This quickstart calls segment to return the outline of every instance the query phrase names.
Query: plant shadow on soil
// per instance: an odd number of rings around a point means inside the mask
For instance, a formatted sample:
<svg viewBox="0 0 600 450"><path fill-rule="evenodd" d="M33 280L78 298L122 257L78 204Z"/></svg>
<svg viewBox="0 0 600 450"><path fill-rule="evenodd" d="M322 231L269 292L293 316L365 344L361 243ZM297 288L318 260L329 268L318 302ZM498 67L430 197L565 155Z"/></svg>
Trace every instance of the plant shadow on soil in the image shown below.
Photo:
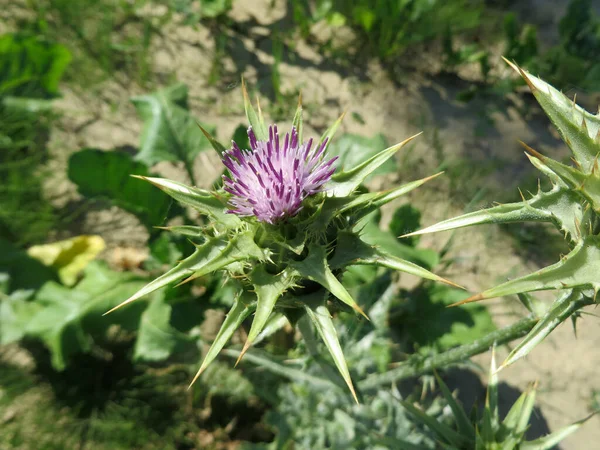
<svg viewBox="0 0 600 450"><path fill-rule="evenodd" d="M33 394L39 407L36 412L17 412L12 420L31 421L37 433L41 428L54 427L54 422L60 417L60 430L69 434L68 438L58 433L46 432L52 438L48 448L59 448L67 442L77 442L80 448L95 448L97 444L103 448L157 448L188 450L198 448L200 436L215 435L217 441L233 441L241 439L257 442L267 441L273 436L259 424L265 411L263 404L232 403L222 395L207 395L203 389L187 390L191 375L186 366L162 366L153 368L132 362L130 342L117 342L94 354L77 355L73 357L69 366L61 373L52 368L48 351L38 342L27 342L23 346L36 361L36 369L30 370L0 358L0 390L7 394L2 403L10 409L19 410L19 404L29 390L40 388L48 393ZM51 401L51 409L43 405L44 401ZM151 447L146 447L149 438L154 442Z"/></svg>

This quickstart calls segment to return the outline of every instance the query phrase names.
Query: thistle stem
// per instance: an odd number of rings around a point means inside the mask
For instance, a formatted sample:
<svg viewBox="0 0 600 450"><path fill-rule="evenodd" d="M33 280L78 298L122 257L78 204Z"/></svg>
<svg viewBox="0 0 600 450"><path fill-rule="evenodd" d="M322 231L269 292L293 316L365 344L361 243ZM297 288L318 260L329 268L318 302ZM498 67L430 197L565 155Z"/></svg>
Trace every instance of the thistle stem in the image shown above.
<svg viewBox="0 0 600 450"><path fill-rule="evenodd" d="M501 345L525 336L539 321L540 317L530 315L507 327L495 331L469 344L463 345L433 356L419 356L413 357L402 363L397 367L387 372L370 376L358 383L358 389L362 391L376 388L383 385L422 375L435 369L445 367L466 360L471 357L488 351L494 343ZM560 322L565 320L582 307L595 303L592 298L582 297L569 305L560 315Z"/></svg>

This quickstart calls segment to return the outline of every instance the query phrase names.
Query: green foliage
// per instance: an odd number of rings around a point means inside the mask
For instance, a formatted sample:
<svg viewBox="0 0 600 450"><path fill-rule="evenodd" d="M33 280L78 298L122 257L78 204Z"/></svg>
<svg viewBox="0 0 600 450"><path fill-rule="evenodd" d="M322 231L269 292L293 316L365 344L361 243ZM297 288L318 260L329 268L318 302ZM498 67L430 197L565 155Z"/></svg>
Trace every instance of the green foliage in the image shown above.
<svg viewBox="0 0 600 450"><path fill-rule="evenodd" d="M166 221L181 212L180 208L173 204L171 199L161 191L155 189L150 185L135 179L130 175L147 176L153 175L149 172L148 166L142 162L136 161L127 153L116 151L105 151L94 149L85 149L73 154L69 160L68 175L70 180L77 185L80 193L89 198L105 198L122 208L136 215L140 220L151 232L156 231L153 227Z"/></svg>
<svg viewBox="0 0 600 450"><path fill-rule="evenodd" d="M247 360L264 370L288 378L290 382L281 385L277 391L277 397L272 409L267 413L265 421L276 432L275 440L269 444L245 444L244 449L327 448L391 448L422 449L435 448L433 441L418 431L398 399L399 395L395 390L390 394L388 388L360 393L360 405L352 405L344 391L328 371L329 366L323 361L322 352L309 326L308 332L301 326L305 344L311 355L309 359L303 358L294 365L281 362L272 357L263 356L254 350L248 353ZM387 322L394 295L390 277L386 275L379 278L361 292L359 298L364 300L372 321L357 322L352 316L339 315L334 321L341 347L353 372L362 377L370 373L384 372L391 358L390 331ZM322 317L329 317L328 312L324 311ZM297 369L301 371L302 377L296 374ZM297 352L305 353L301 347Z"/></svg>
<svg viewBox="0 0 600 450"><path fill-rule="evenodd" d="M305 314L321 336L346 384L356 397L348 368L327 305L330 293L341 307L348 306L360 314L364 312L338 278L347 265L373 265L402 271L433 280L450 283L426 269L403 258L404 254L419 255L419 251L395 242L403 256L398 256L361 239L362 219L399 196L421 185L433 177L416 181L392 190L374 194L354 193L366 179L386 164L398 150L413 139L409 139L377 153L357 158L354 167L336 172L330 184L329 195L319 194L306 199L300 214L273 225L261 223L252 218L244 219L226 213L228 194L221 187L209 192L164 179L146 178L182 204L194 207L211 218L211 225L197 227L198 236L205 235L204 243L197 245L195 252L166 273L149 283L109 312L117 309L174 282L185 283L216 271L221 271L241 281L242 288L195 378L203 372L250 313L255 312L253 323L238 361L262 332L272 314L284 313L294 325ZM243 84L244 104L248 120L258 139L268 140L267 128L260 107L255 111ZM302 106L299 105L293 121L302 137ZM181 91L176 87L157 94L162 99L181 95ZM220 154L224 147L202 129L203 135ZM320 142L331 139L339 124L339 120L321 137Z"/></svg>
<svg viewBox="0 0 600 450"><path fill-rule="evenodd" d="M17 34L8 34L0 37L0 96L12 96L34 98L48 98L58 94L58 85L71 58L69 51L62 45L49 43L37 37Z"/></svg>
<svg viewBox="0 0 600 450"><path fill-rule="evenodd" d="M330 144L328 152L331 157L337 156L339 158L336 162L337 170L345 170L358 165L380 152L382 148L387 148L389 145L385 137L381 133L371 138L369 138L353 134L344 134ZM380 175L397 172L397 165L395 160L390 159L373 172L373 175Z"/></svg>
<svg viewBox="0 0 600 450"><path fill-rule="evenodd" d="M71 290L51 281L45 283L35 295L31 303L21 307L17 304L13 304L13 320L19 323L27 323L22 336L40 339L48 348L52 355L52 364L58 370L62 370L66 367L68 358L75 353L90 351L92 342L90 335L91 330L98 336L102 335L101 331L111 325L106 321L98 320L99 316L108 308L139 288L143 281L139 277L112 272L98 263L93 263L86 268L83 280ZM3 337L3 345L9 341ZM37 313L31 315L33 307ZM126 318L122 316L119 320Z"/></svg>
<svg viewBox="0 0 600 450"><path fill-rule="evenodd" d="M553 188L547 192L539 191L531 199L478 211L444 221L413 234L417 234L454 229L484 223L547 222L554 225L566 238L570 251L556 263L531 274L509 281L462 301L456 302L455 305L496 297L552 289L565 291L541 316L539 322L509 356L502 366L508 365L526 355L550 333L554 328L584 305L596 302L596 295L600 288L597 263L600 250L598 231L600 204L600 172L598 166L598 156L600 152L600 115L593 115L584 110L544 81L525 72L517 66L511 64L529 86L538 101L557 129L572 153L574 166L566 165L545 156L525 145L530 160L534 166L550 179Z"/></svg>
<svg viewBox="0 0 600 450"><path fill-rule="evenodd" d="M441 352L460 345L467 344L495 330L490 314L484 306L471 304L463 308L456 308L448 309L447 307L468 297L464 291L444 285L425 283L410 292L406 292L407 303L402 306L402 312L398 312L391 326L395 326L408 334L420 352L426 354L432 352Z"/></svg>
<svg viewBox="0 0 600 450"><path fill-rule="evenodd" d="M162 161L179 161L183 162L192 185L197 184L193 172L193 161L199 152L209 147L209 143L196 122L188 111L188 87L180 83L170 87L159 90L151 94L131 98L140 116L145 122L140 143L140 150L135 159L151 166ZM206 128L211 129L208 125L202 125Z"/></svg>
<svg viewBox="0 0 600 450"><path fill-rule="evenodd" d="M467 449L538 450L549 450L553 448L561 441L584 424L591 416L546 436L532 441L526 441L525 436L534 407L536 392L536 385L532 386L517 399L503 420L499 416L498 380L493 352L485 404L482 414L472 422L468 415L454 398L448 387L440 377L436 376L441 392L451 409L457 427L452 427L432 417L408 402L402 402L408 412L435 436L436 441L440 443L446 448Z"/></svg>
<svg viewBox="0 0 600 450"><path fill-rule="evenodd" d="M365 0L333 0L321 0L316 2L315 9L307 15L315 20L327 19L329 23L337 25L346 24L358 32L358 40L372 54L386 61L391 61L402 54L409 46L441 37L447 32L456 33L473 28L479 25L482 2L466 0L439 1L435 0L406 0L402 1L386 0L369 1ZM294 17L302 23L306 20L298 10Z"/></svg>
<svg viewBox="0 0 600 450"><path fill-rule="evenodd" d="M505 22L505 29L506 49L504 55L507 59L512 60L521 65L527 65L533 73L538 73L554 85L569 86L575 86L583 90L596 91L600 90L600 84L597 80L600 70L600 19L594 11L591 0L571 0L565 15L560 21L559 28L560 43L546 51L539 54L535 29L530 25L525 25L520 31L514 15L507 15Z"/></svg>
<svg viewBox="0 0 600 450"><path fill-rule="evenodd" d="M43 166L47 157L45 148L50 120L50 103L46 100L57 95L58 84L70 59L70 53L63 47L26 34L7 34L0 37L0 176L2 183L0 190L0 235L22 245L42 240L58 220L54 211L42 194Z"/></svg>

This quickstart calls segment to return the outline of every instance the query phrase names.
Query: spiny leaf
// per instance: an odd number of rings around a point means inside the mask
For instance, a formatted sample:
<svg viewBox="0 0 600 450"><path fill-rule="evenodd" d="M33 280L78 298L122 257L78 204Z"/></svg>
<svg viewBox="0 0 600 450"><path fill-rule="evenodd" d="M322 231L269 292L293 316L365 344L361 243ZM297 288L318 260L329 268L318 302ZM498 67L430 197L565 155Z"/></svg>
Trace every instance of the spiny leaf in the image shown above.
<svg viewBox="0 0 600 450"><path fill-rule="evenodd" d="M579 193L591 203L596 212L600 212L600 175L597 171L593 171L589 174L584 173L577 169L560 163L543 155L529 147L526 147L528 153L537 158L558 176L572 189Z"/></svg>
<svg viewBox="0 0 600 450"><path fill-rule="evenodd" d="M246 114L248 121L254 132L256 137L260 141L264 141L268 140L268 131L266 126L262 117L257 114L253 107L247 91L246 85L244 80L242 77L242 89L244 101L244 105Z"/></svg>
<svg viewBox="0 0 600 450"><path fill-rule="evenodd" d="M219 237L210 239L202 245L198 246L193 254L166 273L152 281L124 302L104 314L106 315L158 289L180 280L185 277L195 278L220 269L236 261L253 258L260 260L263 256L262 251L255 245L251 231L236 235L231 239Z"/></svg>
<svg viewBox="0 0 600 450"><path fill-rule="evenodd" d="M166 179L160 178L136 176L136 177L151 183L184 205L189 206L213 218L216 224L221 224L228 228L237 228L241 223L240 219L235 215L226 213L225 204L211 192Z"/></svg>
<svg viewBox="0 0 600 450"><path fill-rule="evenodd" d="M499 439L503 440L507 438L509 434L520 434L524 433L529 423L529 419L531 415L535 403L536 389L536 385L532 385L527 391L523 392L510 409L502 423L504 432L500 434Z"/></svg>
<svg viewBox="0 0 600 450"><path fill-rule="evenodd" d="M233 305L205 357L200 368L190 384L192 386L202 373L215 358L230 339L234 332L240 327L242 323L251 313L256 307L255 301L250 301L246 295L241 295L236 298Z"/></svg>
<svg viewBox="0 0 600 450"><path fill-rule="evenodd" d="M583 213L580 198L570 190L565 188L556 187L548 193L540 192L528 201L501 205L487 209L475 211L464 215L443 221L439 223L415 232L407 234L401 237L406 237L461 228L475 225L497 223L532 222L554 222L557 227L566 231L573 238L578 237L575 220L582 221Z"/></svg>
<svg viewBox="0 0 600 450"><path fill-rule="evenodd" d="M333 196L338 197L344 197L350 194L375 170L391 157L400 149L422 133L418 133L402 142L382 151L361 164L349 170L335 174L328 186L330 187L329 193Z"/></svg>
<svg viewBox="0 0 600 450"><path fill-rule="evenodd" d="M282 294L294 284L294 279L287 271L274 275L268 273L264 265L260 265L254 269L250 276L250 280L254 288L257 298L257 305L254 319L246 341L236 364L236 366L265 326L275 306L275 304Z"/></svg>
<svg viewBox="0 0 600 450"><path fill-rule="evenodd" d="M318 212L311 218L310 227L315 230L321 230L325 228L334 217L348 214L352 215L353 220L357 221L395 199L421 186L425 183L441 175L443 172L419 180L413 181L389 190L381 192L352 195L345 197L326 197Z"/></svg>
<svg viewBox="0 0 600 450"><path fill-rule="evenodd" d="M600 236L587 236L567 255L557 263L525 276L507 282L450 306L455 306L481 300L520 293L540 290L577 288L592 289L596 292L600 289L600 279L598 275L600 271Z"/></svg>
<svg viewBox="0 0 600 450"><path fill-rule="evenodd" d="M597 413L592 413L587 417L572 424L548 435L534 440L521 443L519 447L520 450L551 450L564 439L579 429L587 421Z"/></svg>
<svg viewBox="0 0 600 450"><path fill-rule="evenodd" d="M298 105L292 122L292 126L296 128L298 135L298 141L303 143L303 116L302 97L299 93L298 101Z"/></svg>
<svg viewBox="0 0 600 450"><path fill-rule="evenodd" d="M326 251L322 245L317 244L313 244L308 247L308 255L303 261L293 261L289 264L301 275L320 284L327 289L340 300L368 319L364 312L332 272L327 262Z"/></svg>
<svg viewBox="0 0 600 450"><path fill-rule="evenodd" d="M214 138L209 131L208 131L199 124L198 125L198 126L215 151L216 151L221 158L223 154L227 149Z"/></svg>
<svg viewBox="0 0 600 450"><path fill-rule="evenodd" d="M322 378L311 375L302 370L287 366L273 360L271 355L263 355L255 349L248 352L245 356L244 362L250 362L270 372L284 377L293 382L306 382L318 388L325 388L329 389L338 387L333 382L325 378ZM238 359L241 352L233 349L226 349L221 352L226 356Z"/></svg>
<svg viewBox="0 0 600 450"><path fill-rule="evenodd" d="M450 390L435 370L434 374L443 396L453 412L453 416L457 424L459 432L464 436L469 436L474 434L475 430L469 418L461 405L457 401L452 394Z"/></svg>
<svg viewBox="0 0 600 450"><path fill-rule="evenodd" d="M415 406L411 403L400 399L400 402L408 412L426 426L438 436L440 441L444 441L450 444L455 448L468 448L469 444L471 444L468 439L452 429L448 426L440 422L435 418L428 415L423 411Z"/></svg>
<svg viewBox="0 0 600 450"><path fill-rule="evenodd" d="M355 233L343 231L338 234L338 242L335 253L330 262L330 266L335 269L344 267L349 264L358 265L364 264L369 265L375 265L401 271L407 273L424 278L445 283L456 287L463 288L456 284L430 272L422 267L413 263L391 255L380 249L369 245L362 241Z"/></svg>
<svg viewBox="0 0 600 450"><path fill-rule="evenodd" d="M205 237L206 236L205 232L203 228L198 226L184 225L179 226L155 227L155 228L190 237L195 238Z"/></svg>
<svg viewBox="0 0 600 450"><path fill-rule="evenodd" d="M544 81L526 72L516 65L505 59L508 64L524 78L532 92L546 113L557 128L566 144L570 147L576 160L582 166L584 173L590 173L597 157L600 152L600 142L596 141L596 137L600 130L600 115L592 115L577 105L563 94Z"/></svg>
<svg viewBox="0 0 600 450"><path fill-rule="evenodd" d="M503 363L500 369L507 367L528 354L552 332L564 319L564 311L569 308L570 304L582 296L581 292L577 290L570 290L565 292L552 304L550 308L531 331L527 335L510 353L507 358Z"/></svg>
<svg viewBox="0 0 600 450"><path fill-rule="evenodd" d="M486 400L485 407L490 413L490 418L492 422L492 426L495 430L499 422L498 399L498 376L496 368L496 347L495 343L492 347L490 367L488 379L488 386L486 392Z"/></svg>
<svg viewBox="0 0 600 450"><path fill-rule="evenodd" d="M307 313L327 347L339 371L351 392L356 403L359 403L343 353L341 346L338 339L336 330L329 312L324 302L319 302L319 304L315 304L311 302L306 302L304 306Z"/></svg>
<svg viewBox="0 0 600 450"><path fill-rule="evenodd" d="M329 146L332 140L345 116L345 113L343 113L325 132L319 141L318 147L327 139L325 146L324 152L327 152Z"/></svg>

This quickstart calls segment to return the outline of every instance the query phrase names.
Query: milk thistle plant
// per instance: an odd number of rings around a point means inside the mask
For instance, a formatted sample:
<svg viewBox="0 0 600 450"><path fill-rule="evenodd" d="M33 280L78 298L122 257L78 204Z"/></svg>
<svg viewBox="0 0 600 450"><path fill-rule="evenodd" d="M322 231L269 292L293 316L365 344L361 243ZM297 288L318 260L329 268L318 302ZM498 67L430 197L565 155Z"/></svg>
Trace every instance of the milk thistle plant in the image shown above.
<svg viewBox="0 0 600 450"><path fill-rule="evenodd" d="M558 262L533 273L507 282L466 299L456 305L498 297L517 294L529 311L539 317L539 321L516 348L509 355L500 368L506 367L526 355L563 321L571 317L574 324L582 307L598 302L597 294L600 289L600 179L599 157L600 153L600 114L594 115L589 113L544 81L526 72L511 62L506 61L525 81L536 98L559 132L572 154L572 165L567 165L545 156L523 143L527 156L533 165L551 181L552 187L548 192L538 187L538 192L527 199L521 193L522 201L493 207L450 219L408 235L415 235L450 230L474 225L494 223L545 222L553 224L564 236L570 248L570 252L560 258ZM546 311L528 293L541 290L557 290L561 293Z"/></svg>
<svg viewBox="0 0 600 450"><path fill-rule="evenodd" d="M367 193L358 189L368 176L416 136L384 150L353 168L335 173L335 159L327 157L327 149L342 117L317 141L305 138L303 132L302 107L300 101L290 131L282 135L275 124L267 127L259 106L255 111L243 86L245 110L249 123L248 134L250 149L240 148L234 141L228 149L205 132L214 149L218 152L226 169L221 187L211 192L166 179L142 177L185 205L195 208L211 220L205 225L168 228L203 241L192 254L168 272L151 282L118 307L128 304L152 292L175 282L184 283L215 271L221 271L241 285L235 301L192 383L202 374L246 318L253 314L252 324L238 362L257 338L275 312L282 312L292 324L298 324L302 332L310 331L312 322L356 401L357 397L329 310L345 305L368 320L367 316L339 280L348 265L374 265L401 271L431 280L454 284L413 263L394 256L361 240L360 230L366 216L387 203L420 186L439 174L409 183L383 192Z"/></svg>

